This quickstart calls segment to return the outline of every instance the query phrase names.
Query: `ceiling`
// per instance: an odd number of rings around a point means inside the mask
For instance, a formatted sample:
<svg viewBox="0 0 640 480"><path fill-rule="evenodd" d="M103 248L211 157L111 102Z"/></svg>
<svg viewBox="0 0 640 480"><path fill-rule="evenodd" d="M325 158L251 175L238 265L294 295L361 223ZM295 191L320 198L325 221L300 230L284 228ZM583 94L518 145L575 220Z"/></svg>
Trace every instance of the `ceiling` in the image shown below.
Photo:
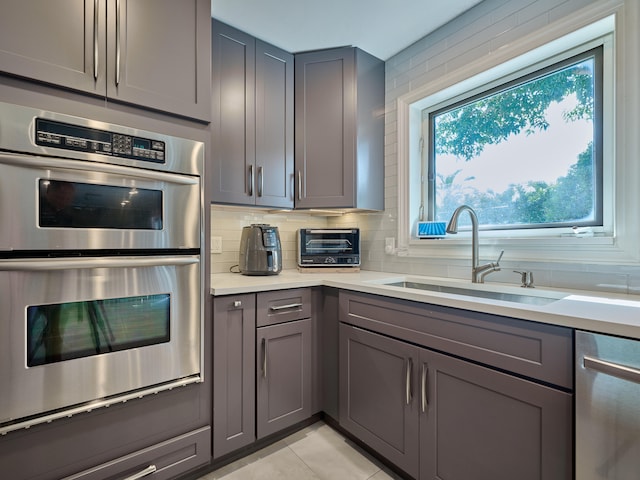
<svg viewBox="0 0 640 480"><path fill-rule="evenodd" d="M303 51L349 45L357 46L383 60L387 59L480 2L481 0L249 0L212 0L212 16L252 35L293 53Z"/></svg>

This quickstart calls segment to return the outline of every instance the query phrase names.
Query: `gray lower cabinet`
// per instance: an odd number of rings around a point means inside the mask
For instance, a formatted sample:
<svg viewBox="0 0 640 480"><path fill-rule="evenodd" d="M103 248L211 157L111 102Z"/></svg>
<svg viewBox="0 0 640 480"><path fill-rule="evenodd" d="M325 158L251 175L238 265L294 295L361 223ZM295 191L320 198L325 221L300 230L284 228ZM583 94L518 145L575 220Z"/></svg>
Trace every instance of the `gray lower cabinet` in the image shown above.
<svg viewBox="0 0 640 480"><path fill-rule="evenodd" d="M148 108L205 121L210 120L210 0L192 0L177 2L159 2L153 0L61 0L54 2L39 0L27 2L12 0L3 4L0 20L0 65L3 72L71 89L98 95Z"/></svg>
<svg viewBox="0 0 640 480"><path fill-rule="evenodd" d="M374 450L413 477L418 479L419 469L419 437L418 406L416 402L412 401L410 388L412 377L416 377L411 366L419 366L418 349L413 345L340 323L340 355L339 394L340 402L339 417L340 425L365 443Z"/></svg>
<svg viewBox="0 0 640 480"><path fill-rule="evenodd" d="M572 478L572 395L540 384L341 323L340 337L341 385L340 425L414 478L424 480L470 479L479 480L568 480Z"/></svg>
<svg viewBox="0 0 640 480"><path fill-rule="evenodd" d="M311 334L312 330L311 319L307 319L263 327L257 329L257 343L259 351L257 369L257 438L263 438L276 432L310 417L312 413L311 406L312 384L311 351L312 343Z"/></svg>
<svg viewBox="0 0 640 480"><path fill-rule="evenodd" d="M573 350L571 329L363 294L341 292L339 345L340 425L414 478L422 480L450 479L503 480L569 480L573 478L573 375L570 360Z"/></svg>
<svg viewBox="0 0 640 480"><path fill-rule="evenodd" d="M384 164L383 160L384 114L384 62L357 48L345 47L295 54L295 130L296 208L355 208L371 210L384 210Z"/></svg>
<svg viewBox="0 0 640 480"><path fill-rule="evenodd" d="M150 447L65 478L62 480L90 480L147 478L157 480L167 480L176 478L185 473L209 462L211 449L211 430L208 426Z"/></svg>
<svg viewBox="0 0 640 480"><path fill-rule="evenodd" d="M255 341L256 337L255 294L215 297L213 304L213 408L213 457L218 458L237 449L255 442Z"/></svg>
<svg viewBox="0 0 640 480"><path fill-rule="evenodd" d="M283 208L293 208L294 128L293 55L214 19L212 23L212 131L214 148L212 155L214 185L212 195L214 203L249 205Z"/></svg>
<svg viewBox="0 0 640 480"><path fill-rule="evenodd" d="M213 390L213 457L216 459L310 417L321 408L317 401L320 374L314 361L317 348L312 333L318 328L313 317L311 288L303 288L227 296L215 297L213 304Z"/></svg>

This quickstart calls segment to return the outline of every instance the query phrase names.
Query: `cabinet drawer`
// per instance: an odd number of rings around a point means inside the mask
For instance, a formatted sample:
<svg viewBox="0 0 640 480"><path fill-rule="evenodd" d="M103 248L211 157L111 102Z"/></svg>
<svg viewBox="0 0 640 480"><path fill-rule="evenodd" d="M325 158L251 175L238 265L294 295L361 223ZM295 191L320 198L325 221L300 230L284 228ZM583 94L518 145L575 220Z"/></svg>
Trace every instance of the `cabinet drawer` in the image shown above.
<svg viewBox="0 0 640 480"><path fill-rule="evenodd" d="M341 292L339 300L340 321L408 341L426 347L563 387L573 390L573 331L568 328L499 316L367 294Z"/></svg>
<svg viewBox="0 0 640 480"><path fill-rule="evenodd" d="M311 296L309 287L308 288L295 289L263 292L257 294L256 317L257 327L266 326L296 320L307 318L311 317Z"/></svg>
<svg viewBox="0 0 640 480"><path fill-rule="evenodd" d="M161 480L174 478L208 462L211 455L211 427L204 427L199 429L95 467L66 478L62 480L104 480L134 478Z"/></svg>

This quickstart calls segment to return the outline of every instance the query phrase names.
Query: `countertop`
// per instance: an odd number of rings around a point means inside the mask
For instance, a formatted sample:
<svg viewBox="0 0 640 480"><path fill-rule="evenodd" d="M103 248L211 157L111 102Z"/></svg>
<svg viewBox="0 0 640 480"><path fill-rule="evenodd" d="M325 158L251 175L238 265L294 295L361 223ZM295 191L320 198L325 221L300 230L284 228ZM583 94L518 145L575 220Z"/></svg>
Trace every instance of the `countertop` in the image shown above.
<svg viewBox="0 0 640 480"><path fill-rule="evenodd" d="M499 283L473 284L469 281L456 279L367 271L348 273L325 273L321 271L310 273L301 273L296 270L284 270L279 275L267 276L247 276L230 273L211 274L211 294L217 296L304 287L325 286L450 307L499 315L608 334L640 339L640 297L636 296L577 290L557 290L540 287L529 289ZM514 294L547 297L554 300L544 305L532 305L515 302L385 285L389 282L411 281Z"/></svg>

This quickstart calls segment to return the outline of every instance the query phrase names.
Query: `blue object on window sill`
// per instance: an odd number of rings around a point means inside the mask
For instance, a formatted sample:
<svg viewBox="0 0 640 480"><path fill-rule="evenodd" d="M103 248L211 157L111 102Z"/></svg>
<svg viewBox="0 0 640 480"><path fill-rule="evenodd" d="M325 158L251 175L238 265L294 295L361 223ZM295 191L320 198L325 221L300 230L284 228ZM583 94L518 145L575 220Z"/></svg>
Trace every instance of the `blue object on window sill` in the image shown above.
<svg viewBox="0 0 640 480"><path fill-rule="evenodd" d="M445 237L446 233L446 222L425 221L427 222L418 222L418 230L417 237L421 239L436 238L441 238Z"/></svg>

